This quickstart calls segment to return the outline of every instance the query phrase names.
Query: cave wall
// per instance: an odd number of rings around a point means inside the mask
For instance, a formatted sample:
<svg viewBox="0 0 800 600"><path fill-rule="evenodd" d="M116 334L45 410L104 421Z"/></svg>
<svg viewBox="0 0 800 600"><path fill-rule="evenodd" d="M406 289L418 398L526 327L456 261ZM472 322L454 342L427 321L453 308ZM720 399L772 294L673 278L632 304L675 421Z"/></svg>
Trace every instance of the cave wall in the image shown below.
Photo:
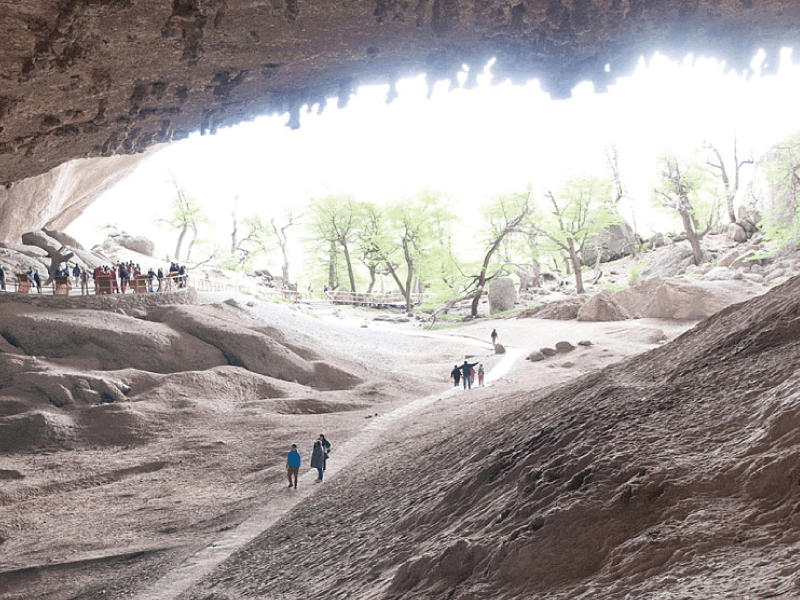
<svg viewBox="0 0 800 600"><path fill-rule="evenodd" d="M641 54L657 50L676 56L694 51L726 58L733 67L745 67L758 47L773 50L794 42L800 30L800 3L788 0L462 0L27 0L3 3L0 24L0 184L11 190L15 182L44 173L71 159L136 154L156 144L183 138L197 130L205 133L268 113L289 110L291 126L299 126L299 106L335 96L342 105L360 83L392 82L401 77L425 71L432 81L452 76L464 63L480 67L491 57L497 57L494 74L520 82L536 77L555 97L565 97L577 82L591 78L601 90L607 79L629 72ZM0 207L0 214L18 211L18 207Z"/></svg>

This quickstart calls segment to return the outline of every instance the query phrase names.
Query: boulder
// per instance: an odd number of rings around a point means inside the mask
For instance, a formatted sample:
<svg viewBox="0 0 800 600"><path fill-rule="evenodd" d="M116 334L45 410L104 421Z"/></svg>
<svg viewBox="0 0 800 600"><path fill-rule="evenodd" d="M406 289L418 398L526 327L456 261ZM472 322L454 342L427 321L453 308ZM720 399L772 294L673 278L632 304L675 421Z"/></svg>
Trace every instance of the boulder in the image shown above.
<svg viewBox="0 0 800 600"><path fill-rule="evenodd" d="M546 357L551 357L556 355L556 350L552 348L548 347L543 347L538 350Z"/></svg>
<svg viewBox="0 0 800 600"><path fill-rule="evenodd" d="M697 320L705 318L732 304L743 301L763 292L763 288L739 282L715 281L702 281L672 278L654 278L614 294L614 299L629 315L651 318L660 318L680 320Z"/></svg>
<svg viewBox="0 0 800 600"><path fill-rule="evenodd" d="M113 370L130 368L157 373L204 369L229 363L223 353L217 348L181 331L177 331L164 324L144 321L116 313L84 310L43 311L16 304L0 305L0 335L28 354L56 360L67 366L92 370Z"/></svg>
<svg viewBox="0 0 800 600"><path fill-rule="evenodd" d="M494 314L507 311L513 309L516 299L516 290L513 280L509 278L497 278L491 282L488 295L489 302L490 314Z"/></svg>
<svg viewBox="0 0 800 600"><path fill-rule="evenodd" d="M730 280L739 278L742 276L734 269L723 266L718 266L712 268L700 278L703 280L709 281L722 280Z"/></svg>
<svg viewBox="0 0 800 600"><path fill-rule="evenodd" d="M653 278L658 278L673 277L682 274L689 265L694 263L693 250L688 242L680 242L657 253L655 258L651 265L641 272L640 279L645 280Z"/></svg>
<svg viewBox="0 0 800 600"><path fill-rule="evenodd" d="M521 312L516 318L534 318L558 320L571 320L576 318L581 308L587 300L586 296L578 296L573 298L569 298L544 304Z"/></svg>
<svg viewBox="0 0 800 600"><path fill-rule="evenodd" d="M629 224L625 221L610 225L596 237L586 240L581 255L581 263L586 266L595 266L599 255L601 263L616 260L632 254L637 242L635 234Z"/></svg>
<svg viewBox="0 0 800 600"><path fill-rule="evenodd" d="M42 231L50 237L56 240L64 246L66 246L74 250L84 250L84 247L72 236L62 231L43 229Z"/></svg>
<svg viewBox="0 0 800 600"><path fill-rule="evenodd" d="M65 245L48 235L43 231L35 231L33 232L28 232L22 235L22 240L23 244L37 247L45 251L47 255L53 256L60 251Z"/></svg>
<svg viewBox="0 0 800 600"><path fill-rule="evenodd" d="M147 256L155 256L155 243L143 236L137 236L125 234L111 236L116 244L122 247Z"/></svg>
<svg viewBox="0 0 800 600"><path fill-rule="evenodd" d="M582 321L616 321L628 319L630 316L625 310L614 298L612 293L608 290L602 290L585 302L578 312L577 316L577 320Z"/></svg>
<svg viewBox="0 0 800 600"><path fill-rule="evenodd" d="M537 350L532 350L526 359L532 362L537 362L545 360L545 355L541 352Z"/></svg>
<svg viewBox="0 0 800 600"><path fill-rule="evenodd" d="M149 311L148 318L168 325L176 330L184 332L219 349L229 364L242 367L250 371L285 381L325 390L349 389L362 382L358 377L317 360L318 356L313 350L292 345L276 330L250 318L240 310L221 304L202 306L164 306Z"/></svg>
<svg viewBox="0 0 800 600"><path fill-rule="evenodd" d="M560 341L556 343L555 348L556 352L561 353L567 353L573 351L575 347L574 345L567 341Z"/></svg>
<svg viewBox="0 0 800 600"><path fill-rule="evenodd" d="M730 239L737 243L741 243L746 242L748 238L748 234L742 226L737 223L733 223L728 226L727 234Z"/></svg>
<svg viewBox="0 0 800 600"><path fill-rule="evenodd" d="M494 345L494 350L495 354L505 354L506 351L504 345L498 343Z"/></svg>

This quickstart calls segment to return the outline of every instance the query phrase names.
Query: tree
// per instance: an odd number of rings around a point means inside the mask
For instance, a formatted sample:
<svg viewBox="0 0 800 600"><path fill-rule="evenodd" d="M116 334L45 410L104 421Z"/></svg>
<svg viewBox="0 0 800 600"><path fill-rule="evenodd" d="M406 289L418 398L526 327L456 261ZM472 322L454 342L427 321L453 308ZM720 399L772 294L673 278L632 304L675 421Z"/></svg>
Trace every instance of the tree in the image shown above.
<svg viewBox="0 0 800 600"><path fill-rule="evenodd" d="M412 298L414 278L421 275L420 268L424 263L425 256L434 245L434 237L440 223L452 220L453 215L446 207L440 193L425 190L412 199L395 202L386 209L387 226L383 234L373 239L374 250L386 267L406 300L406 310L410 312L413 305ZM405 280L401 279L402 272L401 268L405 268Z"/></svg>
<svg viewBox="0 0 800 600"><path fill-rule="evenodd" d="M707 200L710 195L708 170L696 160L684 161L672 153L664 152L658 160L660 181L654 189L653 196L655 202L665 208L677 212L681 219L685 235L691 246L695 264L700 265L705 259L700 242L712 227L716 203L709 204ZM706 228L700 231L700 222L705 214L707 218Z"/></svg>
<svg viewBox="0 0 800 600"><path fill-rule="evenodd" d="M478 274L473 276L474 292L471 305L471 316L477 316L479 302L487 283L503 272L503 265L496 267L490 275L489 270L493 263L503 242L511 235L523 232L529 225L526 220L532 214L531 191L521 193L497 196L483 211L484 218L489 227L484 243L486 249Z"/></svg>
<svg viewBox="0 0 800 600"><path fill-rule="evenodd" d="M288 249L289 245L288 230L292 227L296 225L303 215L289 211L284 214L282 222L280 224L276 222L277 217L273 216L270 223L274 237L277 241L282 253L282 274L283 280L288 286L290 281L289 270L289 256Z"/></svg>
<svg viewBox="0 0 800 600"><path fill-rule="evenodd" d="M764 203L769 207L765 212L763 221L761 225L769 241L777 245L778 249L792 245L800 244L800 131L785 138L770 150L765 160L765 175L768 197Z"/></svg>
<svg viewBox="0 0 800 600"><path fill-rule="evenodd" d="M351 255L351 246L354 242L361 218L361 205L351 195L330 195L312 201L309 210L309 216L308 225L311 237L314 241L337 245L343 251L351 291L356 292L356 284ZM329 264L333 264L332 259Z"/></svg>
<svg viewBox="0 0 800 600"><path fill-rule="evenodd" d="M366 294L373 293L378 272L383 264L378 242L385 233L386 223L385 215L381 208L372 203L364 202L361 206L361 226L356 234L359 260L367 269L370 279Z"/></svg>
<svg viewBox="0 0 800 600"><path fill-rule="evenodd" d="M175 189L175 195L170 203L171 214L169 218L163 219L157 219L157 222L164 222L172 228L180 231L176 245L174 256L175 261L182 261L182 247L187 235L190 235L188 248L186 253L185 260L190 261L192 247L198 235L198 226L203 223L207 224L208 220L197 199L189 195L177 179L174 174L170 173L172 183Z"/></svg>
<svg viewBox="0 0 800 600"><path fill-rule="evenodd" d="M731 223L736 223L737 221L734 203L735 198L739 189L740 181L740 173L743 166L754 162L751 156L747 158L740 160L738 154L737 138L734 135L733 146L733 181L731 182L725 162L720 151L710 142L706 141L703 146L707 150L713 155L713 159L707 160L707 165L713 169L719 177L723 185L726 205L728 217Z"/></svg>
<svg viewBox="0 0 800 600"><path fill-rule="evenodd" d="M609 180L590 175L581 175L569 179L562 187L557 197L551 190L545 191L545 197L552 210L542 223L536 226L536 230L549 240L557 252L563 252L572 267L578 293L584 293L580 255L587 240L597 236L610 225L621 220L616 210L611 197L611 184Z"/></svg>
<svg viewBox="0 0 800 600"><path fill-rule="evenodd" d="M246 232L244 236L237 240L233 253L238 268L248 268L252 267L255 260L260 257L269 255L275 250L275 246L272 233L269 227L262 219L260 215L253 215L244 218L242 222Z"/></svg>

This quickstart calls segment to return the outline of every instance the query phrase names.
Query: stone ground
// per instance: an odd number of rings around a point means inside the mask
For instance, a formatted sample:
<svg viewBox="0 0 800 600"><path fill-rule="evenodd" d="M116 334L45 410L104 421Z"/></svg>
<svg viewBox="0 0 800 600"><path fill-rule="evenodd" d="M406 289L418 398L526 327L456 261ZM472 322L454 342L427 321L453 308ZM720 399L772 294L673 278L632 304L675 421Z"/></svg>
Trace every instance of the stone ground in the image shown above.
<svg viewBox="0 0 800 600"><path fill-rule="evenodd" d="M448 436L459 429L467 441L496 415L520 404L518 391L546 389L653 347L652 339L674 337L692 324L640 320L615 323L588 323L503 319L485 319L450 329L426 332L414 323L378 323L370 320L374 313L344 307L320 314L239 297L239 302L267 323L316 341L315 350L334 357L344 354L374 375L374 380L352 392L326 393L324 402L316 398L218 400L210 389L205 397L146 402L106 411L96 419L96 427L135 412L148 431L149 441L142 445L119 439L111 447L91 442L71 448L41 452L10 452L0 459L0 551L0 596L3 600L42 599L240 597L192 592L203 576L218 578L216 569L226 557L246 551L252 540L265 536L292 538L288 531L302 522L307 501L323 501L346 478L361 490L356 506L341 508L333 519L342 534L355 511L381 512L381 506L370 502L371 492L386 485L393 465L375 464L376 451L392 447L391 461L402 461L403 449L422 436ZM285 489L283 462L289 445L297 442L307 462L312 443L320 431L335 443L327 482L315 487L306 468L297 491ZM511 356L560 341L590 340L593 344L536 364L517 359L502 376L492 375L503 357L493 353L488 334L496 327ZM447 374L466 357L486 363L491 386L470 391L453 390ZM295 598L311 592L272 591L262 597ZM205 294L205 302L219 302L224 296ZM434 467L447 477L447 464Z"/></svg>

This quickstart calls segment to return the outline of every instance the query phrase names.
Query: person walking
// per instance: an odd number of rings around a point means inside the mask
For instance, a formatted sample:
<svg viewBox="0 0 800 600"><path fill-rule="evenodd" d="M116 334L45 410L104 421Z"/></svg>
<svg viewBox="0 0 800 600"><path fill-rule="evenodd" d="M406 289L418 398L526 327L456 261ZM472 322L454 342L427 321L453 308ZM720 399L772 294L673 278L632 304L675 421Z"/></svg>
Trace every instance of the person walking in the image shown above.
<svg viewBox="0 0 800 600"><path fill-rule="evenodd" d="M316 440L313 447L312 452L311 462L310 464L311 468L316 468L318 472L318 478L314 481L317 483L322 483L325 467L325 455L324 448L320 440Z"/></svg>
<svg viewBox="0 0 800 600"><path fill-rule="evenodd" d="M324 465L323 470L327 469L326 468L327 461L330 455L332 448L331 443L326 439L324 434L320 434L319 438L318 438L321 443L323 447L324 457Z"/></svg>
<svg viewBox="0 0 800 600"><path fill-rule="evenodd" d="M460 382L461 376L461 372L458 365L455 365L453 369L450 374L450 376L454 381L454 387L458 387Z"/></svg>
<svg viewBox="0 0 800 600"><path fill-rule="evenodd" d="M477 371L478 375L478 378L479 386L482 387L484 386L484 380L485 374L484 369L482 364L480 364Z"/></svg>
<svg viewBox="0 0 800 600"><path fill-rule="evenodd" d="M288 453L286 463L287 475L289 483L288 488L297 488L298 473L302 462L302 458L297 448L296 444L292 444L290 452Z"/></svg>
<svg viewBox="0 0 800 600"><path fill-rule="evenodd" d="M472 376L473 368L479 363L469 363L465 360L461 367L460 367L462 374L463 385L464 389L471 389L472 381Z"/></svg>
<svg viewBox="0 0 800 600"><path fill-rule="evenodd" d="M89 288L88 283L89 277L88 273L84 267L80 271L79 280L80 278L81 295L89 295Z"/></svg>
<svg viewBox="0 0 800 600"><path fill-rule="evenodd" d="M4 269L2 265L0 265L0 291L6 291L5 277L5 273Z"/></svg>
<svg viewBox="0 0 800 600"><path fill-rule="evenodd" d="M495 345L497 344L498 333L497 333L496 329L493 329L491 333L491 336L492 344Z"/></svg>

